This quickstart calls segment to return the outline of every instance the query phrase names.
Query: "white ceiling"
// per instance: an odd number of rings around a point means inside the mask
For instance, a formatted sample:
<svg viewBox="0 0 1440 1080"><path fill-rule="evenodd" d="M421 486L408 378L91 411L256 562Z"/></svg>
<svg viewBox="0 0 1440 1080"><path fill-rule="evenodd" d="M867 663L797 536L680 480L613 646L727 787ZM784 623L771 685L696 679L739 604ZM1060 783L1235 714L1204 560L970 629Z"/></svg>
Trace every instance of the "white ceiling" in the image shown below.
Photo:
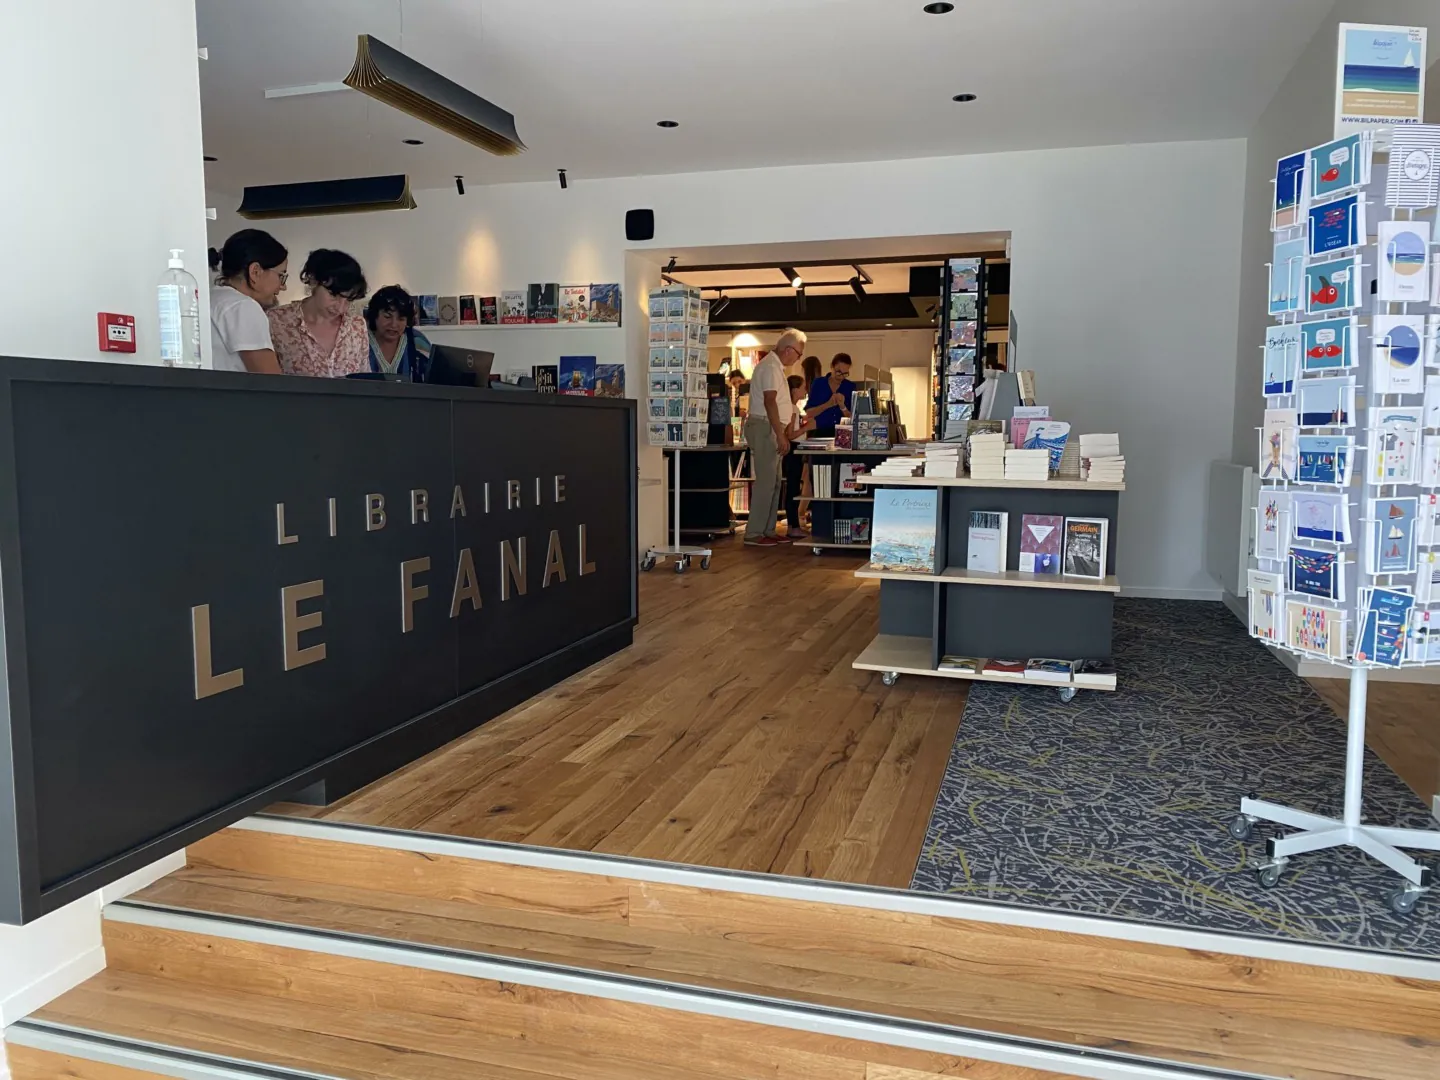
<svg viewBox="0 0 1440 1080"><path fill-rule="evenodd" d="M200 45L210 51L200 70L206 152L221 159L206 168L210 189L234 194L247 185L408 170L416 187L448 186L457 172L470 184L551 179L564 166L577 183L586 178L1246 135L1332 5L1326 0L961 0L950 15L929 16L915 0L197 0ZM527 153L500 159L353 92L266 101L265 88L341 80L349 72L359 32L373 34L515 114ZM976 92L980 100L963 106L949 100L959 92ZM658 129L661 118L680 121L678 130ZM421 148L402 145L406 136L426 140Z"/></svg>

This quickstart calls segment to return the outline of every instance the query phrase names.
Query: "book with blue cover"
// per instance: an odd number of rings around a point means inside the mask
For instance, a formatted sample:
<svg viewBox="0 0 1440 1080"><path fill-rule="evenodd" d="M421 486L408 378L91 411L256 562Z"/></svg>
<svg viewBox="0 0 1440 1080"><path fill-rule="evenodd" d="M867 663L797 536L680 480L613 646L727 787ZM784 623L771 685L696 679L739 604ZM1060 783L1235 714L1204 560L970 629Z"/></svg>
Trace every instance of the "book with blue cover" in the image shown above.
<svg viewBox="0 0 1440 1080"><path fill-rule="evenodd" d="M1373 499L1369 506L1366 552L1366 570L1372 574L1410 574L1415 572L1417 546L1416 527L1419 501L1416 497Z"/></svg>
<svg viewBox="0 0 1440 1080"><path fill-rule="evenodd" d="M1330 485L1341 487L1348 486L1350 478L1350 461L1353 438L1336 436L1300 435L1298 441L1298 480L1303 483Z"/></svg>
<svg viewBox="0 0 1440 1080"><path fill-rule="evenodd" d="M1033 421L1027 428L1023 443L1023 449L1044 449L1049 451L1049 470L1054 473L1059 467L1070 432L1070 423L1047 419Z"/></svg>
<svg viewBox="0 0 1440 1080"><path fill-rule="evenodd" d="M886 488L876 488L873 508L870 565L874 569L937 575L940 571L939 520L940 493L937 489Z"/></svg>
<svg viewBox="0 0 1440 1080"><path fill-rule="evenodd" d="M1344 565L1339 552L1310 549L1296 546L1289 549L1287 564L1287 587L1290 591L1340 602L1344 602Z"/></svg>
<svg viewBox="0 0 1440 1080"><path fill-rule="evenodd" d="M1302 365L1304 371L1340 370L1358 366L1358 351L1356 347L1359 332L1358 321L1354 315L1336 318L1317 320L1300 324Z"/></svg>
<svg viewBox="0 0 1440 1080"><path fill-rule="evenodd" d="M1309 253L1313 256L1320 256L1358 246L1366 242L1365 203L1361 195L1351 195L1320 205L1312 205L1308 211L1309 231Z"/></svg>
<svg viewBox="0 0 1440 1080"><path fill-rule="evenodd" d="M1264 350L1263 377L1263 391L1266 396L1288 395L1293 393L1301 338L1301 326L1293 323L1267 327Z"/></svg>
<svg viewBox="0 0 1440 1080"><path fill-rule="evenodd" d="M595 390L596 358L592 356L561 356L559 360L559 393L563 395L593 396Z"/></svg>
<svg viewBox="0 0 1440 1080"><path fill-rule="evenodd" d="M1399 668L1405 656L1410 617L1415 605L1415 596L1407 591L1388 588L1375 588L1364 591L1363 605L1364 615L1356 645L1355 660Z"/></svg>
<svg viewBox="0 0 1440 1080"><path fill-rule="evenodd" d="M1306 240L1302 238L1283 240L1277 238L1274 244L1269 276L1269 295L1268 310L1271 315L1279 315L1302 310L1304 303Z"/></svg>
<svg viewBox="0 0 1440 1080"><path fill-rule="evenodd" d="M602 324L619 324L621 320L620 286L616 284L592 284L590 288L589 305L587 316L588 322Z"/></svg>
<svg viewBox="0 0 1440 1080"><path fill-rule="evenodd" d="M1275 183L1275 202L1272 215L1272 230L1281 230L1301 223L1305 200L1304 172L1307 158L1305 151L1279 159L1277 164Z"/></svg>
<svg viewBox="0 0 1440 1080"><path fill-rule="evenodd" d="M1359 285L1362 281L1362 264L1359 255L1350 255L1337 259L1328 259L1315 262L1304 267L1304 310L1310 314L1344 311L1357 307L1362 301Z"/></svg>

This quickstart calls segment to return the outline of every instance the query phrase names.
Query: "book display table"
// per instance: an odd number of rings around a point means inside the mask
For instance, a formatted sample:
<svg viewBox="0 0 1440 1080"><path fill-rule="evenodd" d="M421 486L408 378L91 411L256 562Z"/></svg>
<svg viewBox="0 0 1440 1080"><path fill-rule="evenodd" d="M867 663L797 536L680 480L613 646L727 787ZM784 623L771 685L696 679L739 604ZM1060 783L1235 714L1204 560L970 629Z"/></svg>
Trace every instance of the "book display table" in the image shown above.
<svg viewBox="0 0 1440 1080"><path fill-rule="evenodd" d="M1012 674L941 669L942 657L1025 660L1039 658L1111 660L1114 597L1121 589L1115 573L1116 544L1109 543L1104 577L1096 579L1009 570L991 573L966 568L968 528L972 511L1008 513L1018 523L1025 513L1107 519L1112 539L1118 520L1119 497L1125 485L1078 481L1018 482L961 478L889 477L860 481L874 487L904 487L937 490L940 498L937 550L941 557L938 573L923 573L862 567L855 577L880 580L880 633L852 664L855 669L880 671L887 686L906 674L1053 687L1066 702L1080 689L1114 690L1114 675L1078 675L1074 678L1041 680ZM1006 566L1019 565L1020 529L1009 534Z"/></svg>
<svg viewBox="0 0 1440 1080"><path fill-rule="evenodd" d="M818 465L830 466L831 482L822 493L816 485L816 493L809 498L811 518L811 553L818 556L828 549L869 550L869 530L873 495L856 475L857 491L849 493L840 490L841 467L858 464L866 469L887 457L904 456L908 451L903 447L881 450L830 449L796 449L796 453L807 458L812 465L812 482Z"/></svg>

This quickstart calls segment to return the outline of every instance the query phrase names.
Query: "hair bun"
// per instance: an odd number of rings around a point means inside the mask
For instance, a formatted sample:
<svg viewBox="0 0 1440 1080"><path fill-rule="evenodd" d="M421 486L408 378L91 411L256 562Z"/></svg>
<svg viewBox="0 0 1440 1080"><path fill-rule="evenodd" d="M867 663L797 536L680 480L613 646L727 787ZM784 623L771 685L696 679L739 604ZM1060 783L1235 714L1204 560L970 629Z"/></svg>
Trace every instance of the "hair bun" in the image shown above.
<svg viewBox="0 0 1440 1080"><path fill-rule="evenodd" d="M222 254L220 250L210 246L208 249L208 261L210 269L213 271L220 269L222 258Z"/></svg>

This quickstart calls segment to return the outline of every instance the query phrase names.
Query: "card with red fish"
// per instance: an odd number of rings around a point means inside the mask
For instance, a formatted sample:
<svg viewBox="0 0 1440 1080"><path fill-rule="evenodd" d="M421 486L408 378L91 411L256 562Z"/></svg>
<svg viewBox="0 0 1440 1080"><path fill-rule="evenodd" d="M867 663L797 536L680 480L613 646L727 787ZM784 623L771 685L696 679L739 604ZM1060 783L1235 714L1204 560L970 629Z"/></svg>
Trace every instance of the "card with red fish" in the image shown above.
<svg viewBox="0 0 1440 1080"><path fill-rule="evenodd" d="M1310 314L1350 310L1361 304L1361 259L1357 254L1341 258L1314 262L1305 267L1305 311Z"/></svg>
<svg viewBox="0 0 1440 1080"><path fill-rule="evenodd" d="M1370 181L1370 161L1372 154L1372 140L1366 133L1352 135L1324 144L1309 151L1308 164L1305 170L1309 193L1312 199L1323 199L1365 186Z"/></svg>
<svg viewBox="0 0 1440 1080"><path fill-rule="evenodd" d="M1359 329L1357 316L1351 316L1319 320L1298 324L1301 335L1300 351L1303 371L1309 372L1351 368L1358 365L1358 341Z"/></svg>

